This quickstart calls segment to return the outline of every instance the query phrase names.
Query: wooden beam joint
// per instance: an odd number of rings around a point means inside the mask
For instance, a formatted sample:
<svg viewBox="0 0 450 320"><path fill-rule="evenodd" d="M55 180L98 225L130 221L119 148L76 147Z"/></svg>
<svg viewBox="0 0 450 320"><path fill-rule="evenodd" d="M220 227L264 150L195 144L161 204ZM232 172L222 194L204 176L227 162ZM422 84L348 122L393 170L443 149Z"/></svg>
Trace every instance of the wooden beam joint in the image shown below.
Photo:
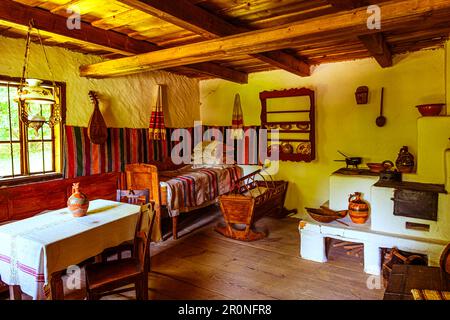
<svg viewBox="0 0 450 320"><path fill-rule="evenodd" d="M391 67L393 65L392 54L388 44L385 39L382 33L376 33L374 34L362 35L358 37L365 46L370 53L383 68Z"/></svg>

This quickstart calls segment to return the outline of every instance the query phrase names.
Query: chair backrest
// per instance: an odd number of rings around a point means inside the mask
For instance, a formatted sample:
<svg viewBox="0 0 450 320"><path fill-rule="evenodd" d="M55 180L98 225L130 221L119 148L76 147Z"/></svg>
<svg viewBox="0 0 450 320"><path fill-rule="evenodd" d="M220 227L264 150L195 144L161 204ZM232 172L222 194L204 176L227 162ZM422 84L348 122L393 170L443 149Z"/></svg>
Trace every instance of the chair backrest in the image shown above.
<svg viewBox="0 0 450 320"><path fill-rule="evenodd" d="M444 250L441 255L440 262L440 268L448 274L450 274L450 244L448 244L446 248Z"/></svg>
<svg viewBox="0 0 450 320"><path fill-rule="evenodd" d="M155 201L156 204L160 204L160 191L159 184L158 169L155 165L143 164L129 164L125 166L127 188L134 189L150 189L150 200Z"/></svg>
<svg viewBox="0 0 450 320"><path fill-rule="evenodd" d="M121 202L126 202L132 204L137 204L142 205L146 204L150 202L150 193L148 189L138 190L128 189L130 190L117 190L116 199L116 201Z"/></svg>
<svg viewBox="0 0 450 320"><path fill-rule="evenodd" d="M150 267L150 250L151 236L155 220L156 213L151 204L147 204L142 206L141 207L141 211L137 226L134 244L134 258L139 260L142 272L148 272Z"/></svg>

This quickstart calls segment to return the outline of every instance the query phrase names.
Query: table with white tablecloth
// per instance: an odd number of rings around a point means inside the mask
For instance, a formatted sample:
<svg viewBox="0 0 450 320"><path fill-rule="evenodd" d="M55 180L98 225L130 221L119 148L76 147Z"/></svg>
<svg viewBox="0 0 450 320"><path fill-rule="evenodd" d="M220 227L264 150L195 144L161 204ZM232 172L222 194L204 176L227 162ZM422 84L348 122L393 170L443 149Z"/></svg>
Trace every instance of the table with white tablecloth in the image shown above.
<svg viewBox="0 0 450 320"><path fill-rule="evenodd" d="M137 221L140 213L140 206L106 200L95 200L90 202L88 214L84 217L74 218L67 208L57 210L5 225L0 227L0 274L2 281L11 286L20 286L21 290L35 299L44 299L49 297L49 284L53 273L67 269L101 253L104 249L116 246L123 242L133 239Z"/></svg>

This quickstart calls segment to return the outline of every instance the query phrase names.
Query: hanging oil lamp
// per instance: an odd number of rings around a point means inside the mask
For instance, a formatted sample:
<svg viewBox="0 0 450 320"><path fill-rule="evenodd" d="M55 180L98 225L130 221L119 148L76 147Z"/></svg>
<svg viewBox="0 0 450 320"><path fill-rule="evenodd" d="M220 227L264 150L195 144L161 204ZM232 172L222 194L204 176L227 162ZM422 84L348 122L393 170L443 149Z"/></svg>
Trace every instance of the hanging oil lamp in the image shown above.
<svg viewBox="0 0 450 320"><path fill-rule="evenodd" d="M20 119L25 125L34 129L37 136L39 131L46 122L51 127L52 127L61 120L61 116L60 105L56 103L54 95L51 89L42 86L42 80L27 78L31 38L31 34L33 27L33 20L30 20L26 41L26 47L22 75L15 99L14 99L19 105L19 109ZM30 104L49 105L51 109L51 115L47 120L43 115L38 113L30 115ZM39 31L37 30L38 37L50 72L53 79L53 75ZM56 84L52 79L54 91L56 89Z"/></svg>

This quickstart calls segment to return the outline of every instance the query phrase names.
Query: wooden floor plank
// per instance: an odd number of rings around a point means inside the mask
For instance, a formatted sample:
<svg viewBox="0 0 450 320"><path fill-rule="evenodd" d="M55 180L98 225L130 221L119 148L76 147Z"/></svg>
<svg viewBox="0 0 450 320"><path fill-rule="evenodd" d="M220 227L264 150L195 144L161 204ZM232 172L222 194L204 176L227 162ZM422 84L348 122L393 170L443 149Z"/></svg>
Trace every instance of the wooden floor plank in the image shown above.
<svg viewBox="0 0 450 320"><path fill-rule="evenodd" d="M338 269L330 273L330 265L304 261L295 256L288 256L270 252L260 252L254 253L252 248L246 246L239 248L226 242L216 244L208 239L197 238L191 240L191 244L180 244L179 248L182 253L180 258L189 260L194 263L206 265L219 270L242 274L251 279L256 279L260 285L271 284L276 281L278 286L284 291L292 286L304 289L303 293L316 298L332 298L329 292L322 296L322 292L316 292L315 287L327 287L334 290L333 297L340 299L359 299L362 291L366 291L365 281L367 277L354 278L351 271ZM164 255L160 258L168 259ZM274 261L279 262L274 265Z"/></svg>
<svg viewBox="0 0 450 320"><path fill-rule="evenodd" d="M364 274L360 258L346 256L344 251L333 250L330 256L330 263L321 264L299 259L299 239L297 226L298 221L294 219L275 220L271 219L262 219L270 227L270 235L266 239L250 243L241 242L225 238L213 231L211 227L206 227L187 238L179 240L179 244L157 255L153 260L152 267L162 273L168 273L175 278L179 277L184 281L226 292L230 295L229 290L234 288L235 292L232 298L239 299L248 297L252 299L264 298L271 299L381 299L383 290L369 290L366 286L368 275ZM186 275L191 268L195 268L206 277Z"/></svg>

